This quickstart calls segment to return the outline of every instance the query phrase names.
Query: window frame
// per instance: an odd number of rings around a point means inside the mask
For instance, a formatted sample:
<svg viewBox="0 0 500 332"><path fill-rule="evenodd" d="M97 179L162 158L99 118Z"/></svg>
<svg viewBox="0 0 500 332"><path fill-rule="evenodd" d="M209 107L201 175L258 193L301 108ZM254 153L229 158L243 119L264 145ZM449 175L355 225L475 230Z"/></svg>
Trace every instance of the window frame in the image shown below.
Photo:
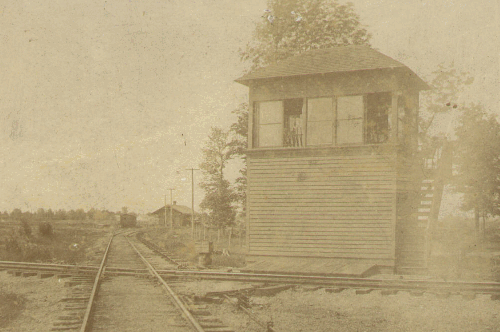
<svg viewBox="0 0 500 332"><path fill-rule="evenodd" d="M283 136L284 128L283 129L284 123L284 104L283 100L268 100L256 102L254 109L254 120L256 124L255 128L257 129L254 133L256 134L254 140L254 144L256 143L258 148L284 148ZM279 101L280 105L280 122L264 123L263 125L261 122L262 113L261 112L261 103L274 103ZM261 146L261 134L260 136L262 126L275 126L280 124L279 128L280 128L279 132L277 136L281 142L280 145L271 145Z"/></svg>
<svg viewBox="0 0 500 332"><path fill-rule="evenodd" d="M379 93L389 93L393 97L394 91L381 91L377 92L359 94L337 95L322 95L307 97L300 97L265 100L257 100L253 101L252 145L252 149L302 149L313 148L336 147L364 146L373 145L385 145L391 143L391 137L393 130L391 120L391 113L393 109L392 98L389 107L388 117L389 125L388 131L389 137L385 142L379 143L367 143L367 115L368 111L367 100L367 95ZM338 98L347 97L354 97L359 95L363 100L363 117L349 120L344 118L342 121L362 121L362 142L338 144L338 128L339 124L338 109ZM309 130L310 126L309 115L309 99L320 99L322 98L330 98L332 101L332 142L312 145L309 142ZM283 136L285 119L284 108L284 103L286 99L294 99L297 98L302 98L304 104L303 109L304 115L304 119L302 123L303 146L299 147L288 147L284 146ZM260 104L268 102L281 102L281 124L280 128L281 146L260 146L260 129L262 125L260 122ZM322 121L310 121L313 123ZM396 133L399 140L399 132Z"/></svg>
<svg viewBox="0 0 500 332"><path fill-rule="evenodd" d="M306 115L305 116L305 126L306 130L305 141L305 147L319 147L332 146L336 146L336 134L337 136L336 127L337 115L336 111L337 97L335 96L317 96L311 97L304 98L305 102ZM310 113L309 104L309 100L314 99L327 99L331 99L332 123L332 139L331 143L324 143L312 145L309 144L309 119ZM310 121L313 123L322 122L322 120L317 121Z"/></svg>
<svg viewBox="0 0 500 332"><path fill-rule="evenodd" d="M366 145L366 109L367 111L366 102L366 94L353 94L349 95L341 95L335 96L336 101L335 106L336 119L335 130L336 128L335 135L335 146L341 147L344 146L357 146ZM361 131L362 142L345 143L341 144L338 143L338 137L339 117L338 102L338 98L342 98L345 97L361 97L363 106L363 113L360 118L350 119L342 119L339 121L357 121L362 120L361 128L362 132Z"/></svg>

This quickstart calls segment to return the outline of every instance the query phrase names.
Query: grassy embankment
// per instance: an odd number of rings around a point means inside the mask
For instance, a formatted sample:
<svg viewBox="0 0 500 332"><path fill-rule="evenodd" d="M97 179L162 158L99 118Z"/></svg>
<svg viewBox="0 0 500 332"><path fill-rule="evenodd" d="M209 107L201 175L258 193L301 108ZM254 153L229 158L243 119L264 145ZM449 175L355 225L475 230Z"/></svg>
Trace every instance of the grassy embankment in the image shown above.
<svg viewBox="0 0 500 332"><path fill-rule="evenodd" d="M13 261L36 262L45 262L71 264L96 264L99 256L97 253L101 251L111 229L96 228L96 225L92 223L79 221L73 221L27 222L22 223L16 221L0 223L0 260Z"/></svg>
<svg viewBox="0 0 500 332"><path fill-rule="evenodd" d="M500 281L500 220L490 220L486 226L486 231L476 235L474 228L474 221L470 219L454 217L456 218L448 218L442 221L437 228L431 243L431 253L429 261L429 271L431 275L437 276L449 280L457 279L468 280L495 280Z"/></svg>
<svg viewBox="0 0 500 332"><path fill-rule="evenodd" d="M429 274L449 280L457 279L466 280L495 280L500 281L500 220L488 222L485 232L478 235L474 233L474 220L462 218L451 218L440 222L431 241L431 253L429 259ZM204 236L202 230L196 230L196 241L205 240L213 242L214 250L219 253L213 255L213 267L241 267L245 265L245 236L233 235L229 244L229 233L220 234L215 230L205 230ZM197 263L198 257L195 248L195 242L191 237L191 228L187 227L171 231L167 228L142 228L145 237L166 250L193 263ZM221 255L220 252L224 249L229 249L230 256Z"/></svg>
<svg viewBox="0 0 500 332"><path fill-rule="evenodd" d="M212 267L233 267L237 268L245 265L245 240L244 236L240 237L236 234L232 234L231 241L229 241L229 232L225 233L221 232L220 234L215 230L205 230L205 235L202 231L196 230L195 241L191 236L191 229L188 227L178 228L173 231L167 228L151 228L146 228L142 229L145 239L149 240L167 251L194 264L198 263L198 254L195 248L195 242L204 240L212 242L216 253L212 255ZM222 251L227 248L229 255L223 255Z"/></svg>

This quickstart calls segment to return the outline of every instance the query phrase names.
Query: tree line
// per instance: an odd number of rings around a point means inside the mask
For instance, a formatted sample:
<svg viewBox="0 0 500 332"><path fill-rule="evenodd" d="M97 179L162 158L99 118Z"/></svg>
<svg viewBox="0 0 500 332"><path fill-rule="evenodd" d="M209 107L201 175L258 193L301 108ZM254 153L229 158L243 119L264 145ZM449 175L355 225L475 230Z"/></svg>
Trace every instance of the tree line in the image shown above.
<svg viewBox="0 0 500 332"><path fill-rule="evenodd" d="M450 127L444 134L452 146L454 171L449 181L455 191L463 194L462 211L474 211L477 231L479 227L479 218L483 217L483 224L488 216L500 216L500 125L492 110L488 110L480 102L468 103L460 101L459 94L473 82L473 77L456 69L453 64L442 64L427 79L433 89L422 93L419 123L419 140L423 153L431 150L438 134L431 130L437 116L442 113L449 113L455 120L455 125ZM240 52L241 61L247 64L249 70L254 70L313 49L321 49L353 44L370 46L371 35L362 24L351 3L341 5L338 1L324 0L270 0L261 21L257 23L252 40ZM237 120L226 130L219 127L212 128L203 152L203 161L200 167L203 173L203 180L201 186L206 193L200 206L208 216L209 222L218 227L225 227L234 223L237 212L244 215L246 202L246 161L245 150L247 146L248 104L243 102L232 112ZM240 159L243 165L239 176L234 183L230 183L224 175L228 162L233 159Z"/></svg>
<svg viewBox="0 0 500 332"><path fill-rule="evenodd" d="M0 212L0 220L23 221L39 221L62 220L101 220L112 219L116 214L120 215L120 212L111 212L107 210L101 210L92 208L86 211L83 209L70 210L60 209L56 210L40 208L35 212L23 211L18 208L14 208L10 213L8 211Z"/></svg>

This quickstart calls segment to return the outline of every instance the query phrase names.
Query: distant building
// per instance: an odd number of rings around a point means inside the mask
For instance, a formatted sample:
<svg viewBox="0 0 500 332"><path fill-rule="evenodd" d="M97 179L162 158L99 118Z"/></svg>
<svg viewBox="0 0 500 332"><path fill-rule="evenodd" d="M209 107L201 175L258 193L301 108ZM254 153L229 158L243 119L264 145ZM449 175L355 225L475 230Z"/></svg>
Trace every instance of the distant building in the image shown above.
<svg viewBox="0 0 500 332"><path fill-rule="evenodd" d="M150 214L139 214L137 217L137 222L139 225L146 226L153 226L158 224L158 217Z"/></svg>
<svg viewBox="0 0 500 332"><path fill-rule="evenodd" d="M121 227L134 227L136 226L137 218L135 215L131 214L121 214L120 217L120 223Z"/></svg>
<svg viewBox="0 0 500 332"><path fill-rule="evenodd" d="M190 208L182 205L178 205L175 200L172 205L168 205L164 206L153 212L150 214L156 216L159 224L164 226L165 222L167 226L171 226L171 219L170 221L171 211L172 209L173 227L183 226L187 226L191 224L191 217L194 211ZM165 208L166 210L166 220L165 217Z"/></svg>

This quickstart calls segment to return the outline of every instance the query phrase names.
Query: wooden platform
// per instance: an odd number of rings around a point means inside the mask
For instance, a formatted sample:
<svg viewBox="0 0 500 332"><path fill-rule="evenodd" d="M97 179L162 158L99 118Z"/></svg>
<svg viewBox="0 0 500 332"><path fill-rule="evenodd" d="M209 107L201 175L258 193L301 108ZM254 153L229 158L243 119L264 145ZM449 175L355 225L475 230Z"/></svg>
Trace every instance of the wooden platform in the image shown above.
<svg viewBox="0 0 500 332"><path fill-rule="evenodd" d="M320 275L344 277L355 277L364 278L378 273L378 266L372 262L322 258L277 257L252 257L247 259L248 265L240 270L244 272L282 274L294 274L299 273L309 275Z"/></svg>

